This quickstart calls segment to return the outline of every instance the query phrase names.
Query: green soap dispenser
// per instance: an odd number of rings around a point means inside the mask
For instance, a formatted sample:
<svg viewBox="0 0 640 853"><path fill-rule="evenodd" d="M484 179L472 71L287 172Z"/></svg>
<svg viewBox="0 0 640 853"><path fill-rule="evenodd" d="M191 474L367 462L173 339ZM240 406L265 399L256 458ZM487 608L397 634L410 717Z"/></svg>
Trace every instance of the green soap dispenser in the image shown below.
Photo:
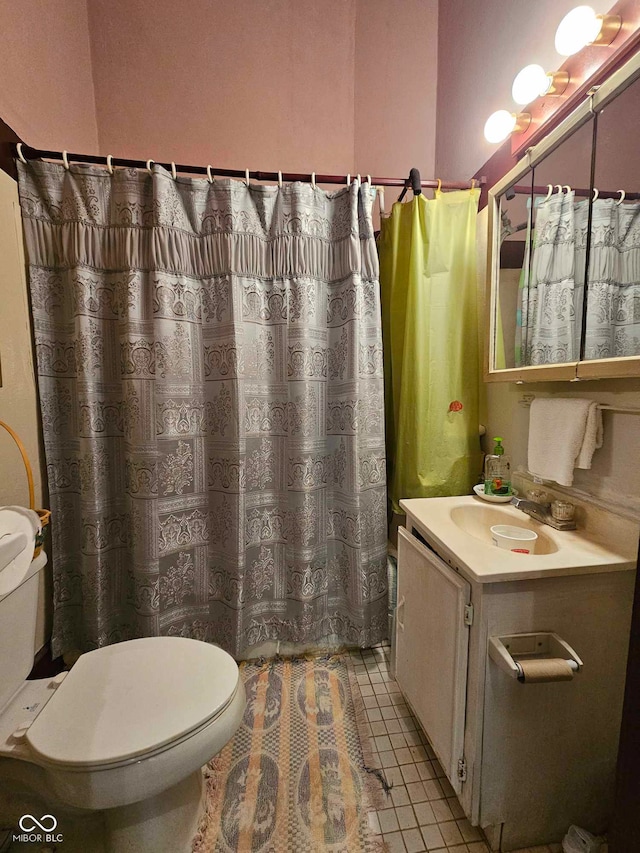
<svg viewBox="0 0 640 853"><path fill-rule="evenodd" d="M501 437L494 437L495 444L493 454L487 455L485 461L484 494L488 495L507 496L511 494L511 484L510 473L511 469L510 458L505 455Z"/></svg>

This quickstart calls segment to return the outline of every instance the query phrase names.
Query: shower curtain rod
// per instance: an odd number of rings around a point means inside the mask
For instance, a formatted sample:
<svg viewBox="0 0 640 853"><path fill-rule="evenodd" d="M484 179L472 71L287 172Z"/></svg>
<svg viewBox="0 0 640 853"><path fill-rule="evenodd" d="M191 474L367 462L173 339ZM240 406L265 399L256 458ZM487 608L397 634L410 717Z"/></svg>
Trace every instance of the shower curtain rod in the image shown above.
<svg viewBox="0 0 640 853"><path fill-rule="evenodd" d="M215 177L250 178L260 181L277 181L318 183L340 185L352 180L357 175L330 175L310 173L281 173L269 171L258 171L215 168L211 166L198 166L111 157L108 162L105 156L70 153L37 149L24 144L13 144L13 150L16 157L26 160L43 159L84 163L137 168L148 168L148 164L157 164L174 173L178 173L208 176L209 172ZM461 182L443 181L435 179L421 181L421 186L427 188L438 188L452 190L462 190L484 185L485 178L478 180ZM371 177L371 185L403 187L412 188L410 178Z"/></svg>

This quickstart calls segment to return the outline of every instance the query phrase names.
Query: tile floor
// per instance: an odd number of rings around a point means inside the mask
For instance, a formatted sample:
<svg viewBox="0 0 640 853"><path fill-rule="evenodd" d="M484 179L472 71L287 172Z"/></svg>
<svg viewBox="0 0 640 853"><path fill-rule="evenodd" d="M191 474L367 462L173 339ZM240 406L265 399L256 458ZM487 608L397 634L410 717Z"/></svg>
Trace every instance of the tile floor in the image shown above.
<svg viewBox="0 0 640 853"><path fill-rule="evenodd" d="M381 645L371 649L351 653L366 710L372 746L377 763L393 786L388 798L388 807L377 812L372 819L382 833L391 853L421 853L425 851L439 851L443 853L489 853L489 849L480 830L469 823L426 738L405 702L396 683L389 674L389 645ZM517 853L560 853L561 845L542 845Z"/></svg>

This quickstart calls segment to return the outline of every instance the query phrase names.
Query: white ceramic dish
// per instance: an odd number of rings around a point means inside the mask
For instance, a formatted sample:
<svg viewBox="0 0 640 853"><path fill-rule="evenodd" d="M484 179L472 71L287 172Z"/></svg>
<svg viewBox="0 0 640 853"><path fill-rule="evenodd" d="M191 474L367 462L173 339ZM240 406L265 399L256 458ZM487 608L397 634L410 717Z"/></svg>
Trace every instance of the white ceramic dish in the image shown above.
<svg viewBox="0 0 640 853"><path fill-rule="evenodd" d="M518 493L512 490L511 494L502 496L498 495L485 495L484 488L484 484L478 484L473 486L473 489L476 495L487 502L498 503L509 503L516 494Z"/></svg>

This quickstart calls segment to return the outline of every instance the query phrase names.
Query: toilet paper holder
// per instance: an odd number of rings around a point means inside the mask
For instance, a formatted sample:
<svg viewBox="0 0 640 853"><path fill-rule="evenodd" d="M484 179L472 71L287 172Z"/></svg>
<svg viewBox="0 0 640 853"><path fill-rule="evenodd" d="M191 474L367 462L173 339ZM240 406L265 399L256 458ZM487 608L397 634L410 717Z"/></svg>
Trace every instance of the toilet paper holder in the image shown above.
<svg viewBox="0 0 640 853"><path fill-rule="evenodd" d="M495 636L490 636L488 646L489 656L497 666L513 678L523 681L523 670L519 663L520 658L524 661L537 659L541 660L559 658L565 660L574 672L579 672L584 666L583 662L573 648L555 632L536 632Z"/></svg>

